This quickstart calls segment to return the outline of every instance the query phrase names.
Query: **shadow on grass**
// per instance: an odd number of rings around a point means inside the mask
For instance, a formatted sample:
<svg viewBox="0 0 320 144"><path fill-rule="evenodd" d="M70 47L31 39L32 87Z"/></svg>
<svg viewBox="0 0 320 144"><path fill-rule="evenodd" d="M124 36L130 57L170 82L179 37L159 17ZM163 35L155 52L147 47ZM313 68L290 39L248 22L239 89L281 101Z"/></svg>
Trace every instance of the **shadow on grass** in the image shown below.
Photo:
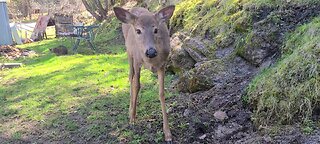
<svg viewBox="0 0 320 144"><path fill-rule="evenodd" d="M59 109L56 111L49 111L43 114L45 118L37 122L36 126L31 129L22 129L18 131L13 131L10 141L15 142L20 141L45 143L49 142L58 143L109 143L132 142L140 143L143 142L153 143L162 141L163 134L162 133L162 122L159 104L157 96L150 96L146 98L146 96L140 97L140 104L138 107L138 120L135 126L128 125L129 92L126 90L113 94L106 94L108 95L101 94L98 96L90 97L92 96L86 96L75 105L70 107L65 110L56 105L54 109ZM59 100L53 100L49 101L46 100L34 109L45 108L55 103L59 103ZM8 123L13 119L9 118L19 114L18 110L17 113L11 113L10 116L6 116L8 121L3 122L4 125L13 124L25 127L24 123ZM76 91L82 91L77 88L73 88L74 96L79 97ZM13 137L17 132L21 133L22 137L18 139Z"/></svg>
<svg viewBox="0 0 320 144"><path fill-rule="evenodd" d="M31 43L22 45L18 45L17 47L24 49L30 49L42 54L50 51L48 49L56 47L60 45L63 45L69 48L70 47L73 45L73 40L72 42L70 38L56 38L52 39L48 39L41 41Z"/></svg>
<svg viewBox="0 0 320 144"><path fill-rule="evenodd" d="M114 143L134 141L139 142L154 142L154 135L157 135L159 140L162 139L161 126L161 116L159 104L157 96L143 95L140 98L140 105L138 110L139 120L136 126L129 126L128 121L129 93L127 87L117 92L113 93L111 89L107 93L99 92L95 89L89 89L95 85L85 85L73 87L63 86L65 90L71 93L67 99L64 91L55 88L50 90L42 89L34 93L28 93L25 95L21 95L17 98L5 100L1 105L4 110L2 117L6 119L1 120L3 125L17 125L25 127L23 123L11 123L12 118L17 117L25 117L27 121L37 121L36 127L32 129L22 129L18 131L22 135L21 138L12 138L17 131L13 130L10 141L15 142L23 141L44 143L48 142L89 143L93 142L98 143ZM35 77L17 82L16 85L19 85L44 79L49 79L54 78L56 74L54 73L40 77ZM25 108L12 109L11 106L21 103L26 102ZM23 91L28 91L29 87L16 87ZM13 89L1 89L9 95ZM147 91L153 83L147 83L148 87L142 90ZM72 99L77 103L73 103L67 100ZM37 104L30 106L35 100ZM41 97L37 93L44 93ZM93 94L96 90L98 94Z"/></svg>

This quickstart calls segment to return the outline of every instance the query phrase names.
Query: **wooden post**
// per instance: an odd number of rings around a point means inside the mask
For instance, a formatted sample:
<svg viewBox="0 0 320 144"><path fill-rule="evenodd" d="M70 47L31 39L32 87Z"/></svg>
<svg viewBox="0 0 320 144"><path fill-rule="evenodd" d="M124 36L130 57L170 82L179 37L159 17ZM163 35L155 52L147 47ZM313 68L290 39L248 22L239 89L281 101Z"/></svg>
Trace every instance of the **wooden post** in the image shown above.
<svg viewBox="0 0 320 144"><path fill-rule="evenodd" d="M22 65L22 63L0 63L0 70L6 68L15 68L23 66Z"/></svg>

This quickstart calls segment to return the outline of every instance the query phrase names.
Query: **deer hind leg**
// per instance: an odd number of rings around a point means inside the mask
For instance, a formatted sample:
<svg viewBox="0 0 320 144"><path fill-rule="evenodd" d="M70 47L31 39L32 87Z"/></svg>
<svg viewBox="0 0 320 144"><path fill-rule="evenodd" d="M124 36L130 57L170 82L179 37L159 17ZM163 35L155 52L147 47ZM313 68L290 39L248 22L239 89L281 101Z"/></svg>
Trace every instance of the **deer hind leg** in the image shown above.
<svg viewBox="0 0 320 144"><path fill-rule="evenodd" d="M138 64L134 64L133 66L133 62L130 62L130 76L129 74L130 80L130 104L129 113L130 123L134 123L136 119L136 110L138 98L138 94L140 89L140 74L141 68Z"/></svg>
<svg viewBox="0 0 320 144"><path fill-rule="evenodd" d="M165 141L168 143L172 143L172 137L171 132L169 126L166 110L165 104L164 87L164 68L160 68L162 69L158 70L158 74L159 88L159 97L161 104L163 119L163 130L165 137Z"/></svg>

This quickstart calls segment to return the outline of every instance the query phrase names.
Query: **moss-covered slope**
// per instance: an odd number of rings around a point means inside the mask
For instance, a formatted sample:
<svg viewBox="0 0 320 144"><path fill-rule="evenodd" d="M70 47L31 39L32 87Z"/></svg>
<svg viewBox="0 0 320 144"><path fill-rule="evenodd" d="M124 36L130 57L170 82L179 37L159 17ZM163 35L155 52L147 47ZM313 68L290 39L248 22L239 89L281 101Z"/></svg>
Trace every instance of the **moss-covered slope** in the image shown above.
<svg viewBox="0 0 320 144"><path fill-rule="evenodd" d="M299 0L284 1L262 0L186 0L179 4L171 22L173 31L179 31L182 29L194 36L199 36L206 39L210 39L212 43L210 46L212 51L219 48L223 48L234 47L236 50L236 54L242 57L251 63L257 66L264 62L266 58L277 52L283 43L284 38L284 34L288 31L295 29L297 25L308 22L313 17L319 15L320 7L320 0L309 0L305 1Z"/></svg>
<svg viewBox="0 0 320 144"><path fill-rule="evenodd" d="M318 113L320 101L319 67L320 47L319 43L320 37L320 0L280 0L276 1L272 0L185 0L179 4L171 22L172 30L175 32L185 31L190 37L199 37L205 42L210 54L206 53L199 53L206 57L204 61L197 61L190 70L180 72L180 83L187 84L193 84L192 79L200 74L192 74L193 71L204 73L211 70L199 69L197 66L212 60L221 60L221 64L216 64L225 67L221 73L225 73L224 77L231 77L225 81L219 80L219 85L229 85L241 77L241 82L249 80L257 74L258 76L251 83L248 89L246 100L254 111L253 119L258 125L273 124L288 124L296 122L300 122L311 119ZM240 71L234 65L239 57L246 61L240 64L254 66L255 68L250 67L248 74L239 75L247 70ZM194 90L194 87L188 88L187 91L193 92L209 90L202 85L207 85L206 81L201 79L201 88ZM272 68L265 70L259 75L259 70L271 66ZM220 86L217 84L213 83L209 83L210 88ZM225 57L220 57L218 53L225 53L229 54ZM209 78L214 79L218 77L215 75L209 75ZM236 87L239 85L235 84L231 87ZM184 76L188 74L189 78Z"/></svg>
<svg viewBox="0 0 320 144"><path fill-rule="evenodd" d="M298 121L309 120L313 115L317 113L316 110L320 108L320 43L319 45L320 37L320 18L315 18L311 23L301 26L294 32L288 35L286 43L283 49L283 58L273 67L267 70L253 81L248 90L249 102L253 107L254 111L254 121L259 124L268 124L272 123L285 124L292 123Z"/></svg>

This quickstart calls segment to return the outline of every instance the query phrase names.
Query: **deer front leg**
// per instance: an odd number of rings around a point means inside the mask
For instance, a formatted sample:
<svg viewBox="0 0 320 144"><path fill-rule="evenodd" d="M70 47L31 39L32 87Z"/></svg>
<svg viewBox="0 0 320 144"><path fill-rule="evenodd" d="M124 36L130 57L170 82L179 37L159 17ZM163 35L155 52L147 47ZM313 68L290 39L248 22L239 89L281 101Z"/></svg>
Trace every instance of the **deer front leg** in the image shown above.
<svg viewBox="0 0 320 144"><path fill-rule="evenodd" d="M130 78L131 76L130 85L130 106L129 111L130 123L134 123L136 119L136 110L138 98L138 94L140 89L140 73L141 67L138 65L134 65L133 68L131 65L130 68L132 67L132 68L130 71Z"/></svg>
<svg viewBox="0 0 320 144"><path fill-rule="evenodd" d="M172 143L172 137L168 122L168 120L167 116L165 103L164 88L164 68L162 68L157 72L158 74L159 90L159 96L161 104L163 119L163 130L165 137L165 141L168 143Z"/></svg>
<svg viewBox="0 0 320 144"><path fill-rule="evenodd" d="M130 65L129 74L130 90L130 102L129 111L129 115L130 123L132 123L133 119L131 118L133 107L133 102L132 104L133 100L133 83L134 79L133 81L134 75L133 60L133 58L131 57L129 57L129 67Z"/></svg>

